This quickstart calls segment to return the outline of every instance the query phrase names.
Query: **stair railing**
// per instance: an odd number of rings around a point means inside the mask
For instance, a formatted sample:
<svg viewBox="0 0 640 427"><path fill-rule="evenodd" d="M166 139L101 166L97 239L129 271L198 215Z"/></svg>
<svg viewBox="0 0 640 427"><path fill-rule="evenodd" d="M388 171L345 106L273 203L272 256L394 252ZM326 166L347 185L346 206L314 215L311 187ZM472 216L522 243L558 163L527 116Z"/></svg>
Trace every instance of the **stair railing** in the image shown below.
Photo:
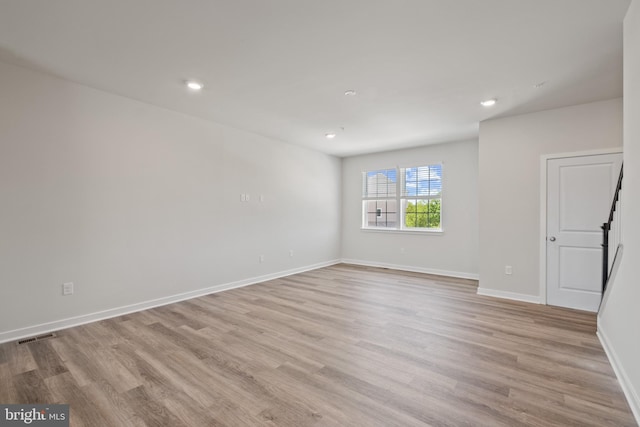
<svg viewBox="0 0 640 427"><path fill-rule="evenodd" d="M607 222L602 225L603 235L603 241L602 245L603 249L602 268L602 295L604 298L604 293L607 287L620 245L622 232L621 215L621 210L619 206L621 202L621 194L623 175L623 166L621 168L612 204Z"/></svg>

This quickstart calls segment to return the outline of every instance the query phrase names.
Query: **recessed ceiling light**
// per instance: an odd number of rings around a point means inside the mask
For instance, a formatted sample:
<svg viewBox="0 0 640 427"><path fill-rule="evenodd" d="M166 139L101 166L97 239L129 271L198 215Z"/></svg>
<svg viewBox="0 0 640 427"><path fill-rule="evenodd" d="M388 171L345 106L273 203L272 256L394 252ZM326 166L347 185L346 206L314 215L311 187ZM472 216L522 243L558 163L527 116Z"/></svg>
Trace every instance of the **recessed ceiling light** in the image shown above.
<svg viewBox="0 0 640 427"><path fill-rule="evenodd" d="M347 96L354 96L358 93L354 90L348 90L346 91L345 91L344 95Z"/></svg>
<svg viewBox="0 0 640 427"><path fill-rule="evenodd" d="M326 133L325 136L328 139L334 139L336 137L336 133Z"/></svg>
<svg viewBox="0 0 640 427"><path fill-rule="evenodd" d="M497 99L493 98L494 99L489 99L481 102L480 104L485 107L489 107L495 105L497 101Z"/></svg>
<svg viewBox="0 0 640 427"><path fill-rule="evenodd" d="M201 90L204 86L203 84L196 81L188 80L190 81L186 81L185 83L188 88L192 90L197 91Z"/></svg>

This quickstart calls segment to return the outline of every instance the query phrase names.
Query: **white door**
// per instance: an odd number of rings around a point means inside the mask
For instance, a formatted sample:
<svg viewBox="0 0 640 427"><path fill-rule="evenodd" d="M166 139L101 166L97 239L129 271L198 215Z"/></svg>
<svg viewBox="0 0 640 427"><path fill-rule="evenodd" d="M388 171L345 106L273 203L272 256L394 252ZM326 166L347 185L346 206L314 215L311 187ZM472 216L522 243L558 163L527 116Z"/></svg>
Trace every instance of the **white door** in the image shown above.
<svg viewBox="0 0 640 427"><path fill-rule="evenodd" d="M607 221L622 162L622 154L598 155L561 158L547 160L547 234L546 241L547 263L547 304L597 312L601 298L602 284L602 224Z"/></svg>

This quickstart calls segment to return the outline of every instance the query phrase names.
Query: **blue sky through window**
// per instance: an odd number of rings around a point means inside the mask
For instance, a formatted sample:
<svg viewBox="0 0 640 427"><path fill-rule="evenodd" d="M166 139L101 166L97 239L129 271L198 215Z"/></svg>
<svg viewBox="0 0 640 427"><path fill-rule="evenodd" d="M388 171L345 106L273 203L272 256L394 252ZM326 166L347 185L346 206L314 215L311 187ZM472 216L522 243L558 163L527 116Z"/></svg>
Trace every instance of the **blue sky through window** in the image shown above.
<svg viewBox="0 0 640 427"><path fill-rule="evenodd" d="M438 195L441 193L442 187L442 165L432 165L430 166L407 168L405 170L405 187L403 192L405 196L411 196L422 197Z"/></svg>

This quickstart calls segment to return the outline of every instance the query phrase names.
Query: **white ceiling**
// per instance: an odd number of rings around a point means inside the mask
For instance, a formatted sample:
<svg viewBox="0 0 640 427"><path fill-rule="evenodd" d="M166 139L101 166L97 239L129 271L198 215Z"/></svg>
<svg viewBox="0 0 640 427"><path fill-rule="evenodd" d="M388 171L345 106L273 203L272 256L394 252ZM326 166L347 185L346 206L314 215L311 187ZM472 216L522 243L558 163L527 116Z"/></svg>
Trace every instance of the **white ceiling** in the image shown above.
<svg viewBox="0 0 640 427"><path fill-rule="evenodd" d="M1 0L0 5L0 60L20 64L100 89L340 156L477 137L480 120L622 96L622 19L631 0L128 0ZM188 93L183 84L185 79L198 79L206 85L202 93ZM490 109L478 105L481 100L498 97L498 104ZM343 95L348 88L358 91L354 98ZM337 132L336 139L326 140L325 133ZM542 81L548 82L537 90L534 85Z"/></svg>

